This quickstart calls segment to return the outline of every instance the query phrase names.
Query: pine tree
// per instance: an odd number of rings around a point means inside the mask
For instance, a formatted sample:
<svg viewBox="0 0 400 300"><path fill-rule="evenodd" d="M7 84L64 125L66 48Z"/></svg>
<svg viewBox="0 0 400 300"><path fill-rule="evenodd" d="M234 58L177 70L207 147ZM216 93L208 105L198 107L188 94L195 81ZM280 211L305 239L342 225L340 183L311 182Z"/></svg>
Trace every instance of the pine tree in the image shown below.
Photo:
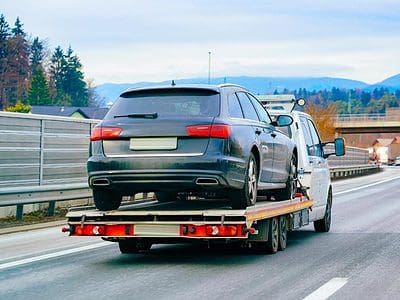
<svg viewBox="0 0 400 300"><path fill-rule="evenodd" d="M31 46L30 61L31 65L31 69L34 70L39 66L43 66L42 65L44 57L44 46L42 40L41 42L37 36L33 41Z"/></svg>
<svg viewBox="0 0 400 300"><path fill-rule="evenodd" d="M71 47L69 47L65 55L63 51L60 47L57 47L52 57L52 64L50 68L52 79L55 83L56 89L56 102L58 103L67 101L71 101L68 105L79 106L88 106L88 90L86 82L84 80L83 72L81 71L82 65L77 55L75 55Z"/></svg>
<svg viewBox="0 0 400 300"><path fill-rule="evenodd" d="M20 20L18 16L14 25L14 26L11 31L14 36L24 36L26 35L24 31L23 30L23 25Z"/></svg>
<svg viewBox="0 0 400 300"><path fill-rule="evenodd" d="M28 95L28 103L31 105L51 105L52 103L50 96L49 87L48 83L47 82L45 74L42 68L39 65L33 72L30 89L29 88Z"/></svg>
<svg viewBox="0 0 400 300"><path fill-rule="evenodd" d="M10 30L9 25L5 19L4 15L2 13L0 16L0 110L4 109L3 108L8 106L8 104L5 93L6 83L6 78L7 58L8 48L7 39L9 38L10 34Z"/></svg>

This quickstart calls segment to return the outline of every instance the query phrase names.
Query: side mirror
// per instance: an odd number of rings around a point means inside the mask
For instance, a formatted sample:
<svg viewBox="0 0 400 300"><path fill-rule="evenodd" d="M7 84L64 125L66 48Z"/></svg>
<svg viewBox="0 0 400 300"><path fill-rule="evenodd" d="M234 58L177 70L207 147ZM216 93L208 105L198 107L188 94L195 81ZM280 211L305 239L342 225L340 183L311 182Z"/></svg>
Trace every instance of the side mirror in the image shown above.
<svg viewBox="0 0 400 300"><path fill-rule="evenodd" d="M276 120L272 122L272 125L278 127L283 127L290 126L293 122L293 118L291 116L285 115L281 115L277 116Z"/></svg>
<svg viewBox="0 0 400 300"><path fill-rule="evenodd" d="M346 151L345 148L345 140L342 138L336 138L334 142L335 148L335 155L338 156L344 156Z"/></svg>

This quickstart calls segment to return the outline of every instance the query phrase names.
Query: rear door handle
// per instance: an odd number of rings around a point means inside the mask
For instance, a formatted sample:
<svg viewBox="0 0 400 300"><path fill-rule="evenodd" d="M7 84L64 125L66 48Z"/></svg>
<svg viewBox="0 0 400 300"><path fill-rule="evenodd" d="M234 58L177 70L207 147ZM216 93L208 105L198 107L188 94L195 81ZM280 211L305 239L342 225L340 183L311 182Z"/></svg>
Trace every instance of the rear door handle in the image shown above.
<svg viewBox="0 0 400 300"><path fill-rule="evenodd" d="M262 130L258 128L256 128L255 131L256 134L259 135L262 133Z"/></svg>

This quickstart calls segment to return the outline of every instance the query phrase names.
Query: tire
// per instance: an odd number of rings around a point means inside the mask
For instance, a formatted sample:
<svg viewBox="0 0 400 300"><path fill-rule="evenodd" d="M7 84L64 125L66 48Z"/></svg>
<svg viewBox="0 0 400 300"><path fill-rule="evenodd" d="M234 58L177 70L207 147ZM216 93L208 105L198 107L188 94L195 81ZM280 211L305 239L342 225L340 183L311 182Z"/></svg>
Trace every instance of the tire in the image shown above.
<svg viewBox="0 0 400 300"><path fill-rule="evenodd" d="M152 245L151 243L143 241L139 241L131 239L127 239L129 240L121 240L118 242L120 251L123 254L133 254L142 252L146 252L150 250Z"/></svg>
<svg viewBox="0 0 400 300"><path fill-rule="evenodd" d="M93 197L96 208L100 210L101 211L106 211L118 209L121 203L122 199L122 195L114 191L105 189L93 189Z"/></svg>
<svg viewBox="0 0 400 300"><path fill-rule="evenodd" d="M330 230L331 222L331 218L332 198L332 193L331 188L328 193L328 197L326 207L325 213L323 219L315 221L314 222L314 228L316 232L329 232Z"/></svg>
<svg viewBox="0 0 400 300"><path fill-rule="evenodd" d="M274 193L275 200L279 201L293 199L295 198L297 190L297 159L296 157L293 153L292 156L289 167L289 174L288 178L286 182L286 186L284 189L278 190Z"/></svg>
<svg viewBox="0 0 400 300"><path fill-rule="evenodd" d="M287 245L287 220L286 216L282 216L280 217L279 218L279 238L278 249L281 251L285 250Z"/></svg>
<svg viewBox="0 0 400 300"><path fill-rule="evenodd" d="M158 202L168 202L175 201L177 197L177 192L155 192L156 200L157 198Z"/></svg>
<svg viewBox="0 0 400 300"><path fill-rule="evenodd" d="M276 217L269 219L268 232L268 239L266 243L265 244L265 248L266 252L270 254L274 254L278 251L279 245L279 222L277 217Z"/></svg>
<svg viewBox="0 0 400 300"><path fill-rule="evenodd" d="M230 196L231 200L232 208L237 209L245 209L246 207L255 205L257 197L258 177L258 169L256 160L253 154L251 152L249 159L246 170L245 179L244 185L242 189L238 190L232 190Z"/></svg>

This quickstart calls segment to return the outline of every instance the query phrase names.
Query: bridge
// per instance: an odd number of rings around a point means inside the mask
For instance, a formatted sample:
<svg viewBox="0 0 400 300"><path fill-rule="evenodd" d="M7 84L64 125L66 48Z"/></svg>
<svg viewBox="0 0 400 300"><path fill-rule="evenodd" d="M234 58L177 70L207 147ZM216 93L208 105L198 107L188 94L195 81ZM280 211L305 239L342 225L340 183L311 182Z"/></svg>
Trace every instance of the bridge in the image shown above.
<svg viewBox="0 0 400 300"><path fill-rule="evenodd" d="M400 134L400 115L373 114L350 114L337 116L336 117L335 125L337 134L352 134L356 133L360 134L365 133L395 133Z"/></svg>

